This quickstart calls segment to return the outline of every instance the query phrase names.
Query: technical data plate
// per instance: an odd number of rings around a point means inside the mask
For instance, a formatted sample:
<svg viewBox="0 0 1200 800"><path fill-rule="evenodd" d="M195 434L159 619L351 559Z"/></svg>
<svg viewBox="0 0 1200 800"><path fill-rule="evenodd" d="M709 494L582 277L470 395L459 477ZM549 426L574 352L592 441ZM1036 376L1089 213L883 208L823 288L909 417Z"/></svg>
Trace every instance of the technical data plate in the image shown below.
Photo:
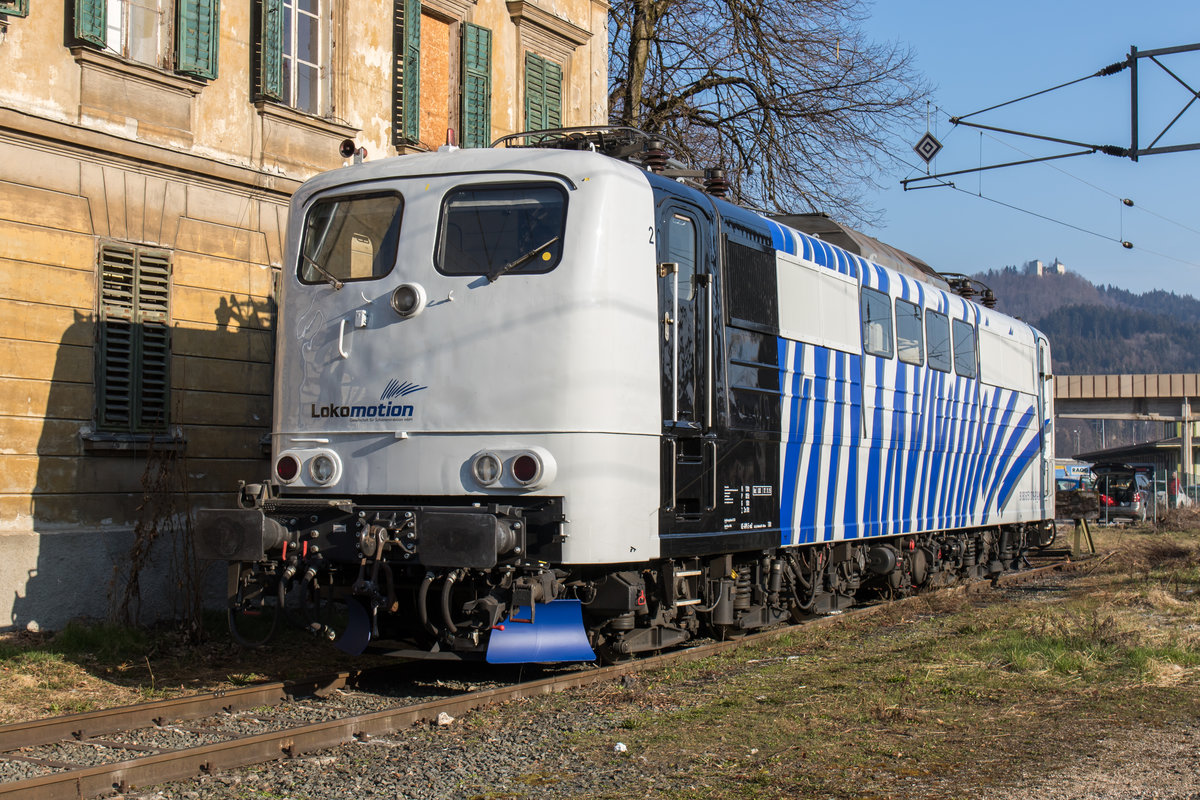
<svg viewBox="0 0 1200 800"><path fill-rule="evenodd" d="M505 619L491 631L486 658L489 663L531 663L593 661L596 657L590 645L583 623L581 602L577 600L557 600L535 606L533 622L515 622ZM530 608L518 607L516 615L518 619L528 619Z"/></svg>

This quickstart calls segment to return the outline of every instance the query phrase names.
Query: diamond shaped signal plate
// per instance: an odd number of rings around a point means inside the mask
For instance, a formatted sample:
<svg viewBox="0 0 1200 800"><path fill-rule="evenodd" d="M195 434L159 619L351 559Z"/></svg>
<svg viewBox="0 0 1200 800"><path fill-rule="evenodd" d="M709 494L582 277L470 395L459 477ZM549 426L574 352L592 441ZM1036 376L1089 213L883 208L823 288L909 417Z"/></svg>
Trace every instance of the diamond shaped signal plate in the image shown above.
<svg viewBox="0 0 1200 800"><path fill-rule="evenodd" d="M926 132L914 147L915 152L928 164L937 154L941 150L943 146L930 132Z"/></svg>

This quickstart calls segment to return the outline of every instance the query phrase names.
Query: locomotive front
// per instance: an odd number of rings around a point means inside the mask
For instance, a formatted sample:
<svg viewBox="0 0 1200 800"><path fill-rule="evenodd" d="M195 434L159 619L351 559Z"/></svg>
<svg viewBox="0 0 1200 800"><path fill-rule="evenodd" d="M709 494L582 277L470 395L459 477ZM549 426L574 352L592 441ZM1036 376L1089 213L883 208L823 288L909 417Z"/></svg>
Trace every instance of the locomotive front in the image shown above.
<svg viewBox="0 0 1200 800"><path fill-rule="evenodd" d="M652 195L638 170L601 155L516 149L437 152L353 166L312 179L293 196L281 279L270 480L242 487L238 508L198 512L199 555L229 561L231 618L263 606L265 600L337 595L349 612L344 622L311 621L347 651L361 651L370 642L394 652L507 661L592 659L578 594L588 564L642 561L657 555L659 391L653 236L637 235L638 221L652 218Z"/></svg>

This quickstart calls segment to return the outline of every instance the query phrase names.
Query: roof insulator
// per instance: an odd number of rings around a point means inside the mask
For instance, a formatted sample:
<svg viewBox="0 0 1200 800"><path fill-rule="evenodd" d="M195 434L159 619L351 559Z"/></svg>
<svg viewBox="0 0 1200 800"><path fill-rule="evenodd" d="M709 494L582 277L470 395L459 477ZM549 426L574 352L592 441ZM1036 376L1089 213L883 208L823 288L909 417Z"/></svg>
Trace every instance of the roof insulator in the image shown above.
<svg viewBox="0 0 1200 800"><path fill-rule="evenodd" d="M665 144L661 139L651 138L644 144L642 162L645 167L651 171L658 173L662 172L666 165L668 160L668 154L665 148Z"/></svg>
<svg viewBox="0 0 1200 800"><path fill-rule="evenodd" d="M705 191L711 195L718 197L725 197L730 187L729 181L727 180L725 170L720 168L706 168L704 172L704 183Z"/></svg>

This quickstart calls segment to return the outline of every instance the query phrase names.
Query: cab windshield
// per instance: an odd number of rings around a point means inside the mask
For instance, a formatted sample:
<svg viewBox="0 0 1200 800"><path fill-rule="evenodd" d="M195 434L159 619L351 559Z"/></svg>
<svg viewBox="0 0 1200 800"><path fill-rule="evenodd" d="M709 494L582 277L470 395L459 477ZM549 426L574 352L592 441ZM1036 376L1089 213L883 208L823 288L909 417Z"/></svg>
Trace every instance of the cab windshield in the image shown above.
<svg viewBox="0 0 1200 800"><path fill-rule="evenodd" d="M318 201L310 208L304 225L299 272L301 282L309 284L329 283L338 289L343 282L376 279L389 274L395 263L401 219L402 199L399 194L389 192L331 198Z"/></svg>
<svg viewBox="0 0 1200 800"><path fill-rule="evenodd" d="M437 269L445 275L485 275L492 281L505 274L545 273L553 269L561 259L565 219L566 197L562 188L552 184L502 185L460 187L448 193L443 203L437 258Z"/></svg>

